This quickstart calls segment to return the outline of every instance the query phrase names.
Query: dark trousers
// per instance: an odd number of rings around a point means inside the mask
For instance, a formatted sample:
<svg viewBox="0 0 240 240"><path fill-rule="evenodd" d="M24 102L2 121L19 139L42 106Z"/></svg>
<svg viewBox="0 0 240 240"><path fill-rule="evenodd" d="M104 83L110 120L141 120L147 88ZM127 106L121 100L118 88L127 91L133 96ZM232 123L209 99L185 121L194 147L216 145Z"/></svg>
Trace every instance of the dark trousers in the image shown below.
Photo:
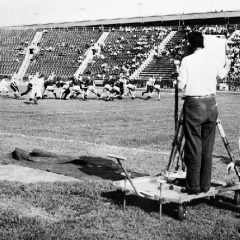
<svg viewBox="0 0 240 240"><path fill-rule="evenodd" d="M214 97L206 98L195 98L187 97L184 104L183 109L183 124L185 136L185 142L184 161L187 167L186 186L189 190L194 191L208 191L210 187L211 181L212 159L212 154L215 140L216 124L218 113L217 108L216 101Z"/></svg>

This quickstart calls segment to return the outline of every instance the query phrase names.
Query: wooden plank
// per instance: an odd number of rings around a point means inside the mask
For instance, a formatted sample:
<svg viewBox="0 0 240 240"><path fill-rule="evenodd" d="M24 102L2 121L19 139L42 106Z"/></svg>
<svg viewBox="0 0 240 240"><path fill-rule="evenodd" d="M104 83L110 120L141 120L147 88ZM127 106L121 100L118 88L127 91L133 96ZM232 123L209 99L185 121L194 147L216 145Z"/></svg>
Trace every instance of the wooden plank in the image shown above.
<svg viewBox="0 0 240 240"><path fill-rule="evenodd" d="M181 190L183 187L167 183L162 185L162 191L161 195L162 197L163 203L167 203L172 202L176 203L181 204L185 202L189 202L195 199L197 199L214 196L219 195L222 193L230 191L235 191L240 189L240 183L233 186L227 186L225 182L213 180L212 185L209 191L205 193L195 194L190 195L187 193L182 193ZM141 195L143 197L149 199L160 200L160 192L159 188L160 184L160 178L156 177L146 176L148 177L143 177L132 179L135 187ZM128 194L137 195L133 188L129 182L130 181L120 180L122 181L117 181L112 184L122 191L127 190Z"/></svg>
<svg viewBox="0 0 240 240"><path fill-rule="evenodd" d="M107 156L111 158L117 159L121 160L126 161L126 158L118 155L112 154L108 154Z"/></svg>

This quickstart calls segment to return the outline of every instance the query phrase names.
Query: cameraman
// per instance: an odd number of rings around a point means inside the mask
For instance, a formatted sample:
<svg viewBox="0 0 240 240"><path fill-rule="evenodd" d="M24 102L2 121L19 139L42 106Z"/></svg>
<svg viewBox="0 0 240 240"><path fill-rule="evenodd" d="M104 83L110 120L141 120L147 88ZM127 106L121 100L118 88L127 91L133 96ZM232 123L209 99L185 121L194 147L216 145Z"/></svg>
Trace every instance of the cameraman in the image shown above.
<svg viewBox="0 0 240 240"><path fill-rule="evenodd" d="M179 69L178 84L179 89L184 91L183 120L183 125L185 136L185 140L184 161L187 167L186 184L186 188L185 192L189 194L197 194L201 192L206 192L210 189L211 181L212 155L215 138L216 122L218 115L217 105L215 97L216 93L217 77L222 78L227 76L229 69L230 62L226 60L224 66L220 66L216 56L214 58L204 46L204 38L200 32L190 32L188 35L189 46L191 49L192 54L183 58Z"/></svg>

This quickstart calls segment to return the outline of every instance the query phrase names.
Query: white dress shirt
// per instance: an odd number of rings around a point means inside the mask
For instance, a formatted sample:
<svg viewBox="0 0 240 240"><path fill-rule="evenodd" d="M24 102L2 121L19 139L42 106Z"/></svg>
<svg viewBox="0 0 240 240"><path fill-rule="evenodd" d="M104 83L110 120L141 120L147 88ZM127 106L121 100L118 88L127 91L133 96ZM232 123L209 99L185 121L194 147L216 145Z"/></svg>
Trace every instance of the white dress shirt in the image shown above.
<svg viewBox="0 0 240 240"><path fill-rule="evenodd" d="M183 58L179 69L178 84L179 89L184 90L184 96L203 96L207 95L216 94L217 77L222 78L226 77L228 73L229 68L220 65L218 60L204 48L199 48L192 54L188 56Z"/></svg>

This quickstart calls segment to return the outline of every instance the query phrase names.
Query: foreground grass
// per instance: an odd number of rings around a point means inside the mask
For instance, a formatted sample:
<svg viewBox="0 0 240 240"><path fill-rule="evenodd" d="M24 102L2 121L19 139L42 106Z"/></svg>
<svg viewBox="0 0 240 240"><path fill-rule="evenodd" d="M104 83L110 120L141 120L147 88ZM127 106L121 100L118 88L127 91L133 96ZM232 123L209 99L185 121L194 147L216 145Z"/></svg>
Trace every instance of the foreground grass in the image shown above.
<svg viewBox="0 0 240 240"><path fill-rule="evenodd" d="M0 239L102 239L194 239L239 239L240 235L239 208L232 206L231 208L222 202L215 203L214 205L209 205L204 201L196 203L192 203L188 208L188 219L183 222L176 220L175 206L171 204L164 205L163 214L163 220L159 223L158 210L158 203L129 196L127 201L128 205L125 213L123 212L121 199L110 183L104 182L62 183L49 184L45 183L38 184L24 185L7 182L0 182L1 193L0 214Z"/></svg>
<svg viewBox="0 0 240 240"><path fill-rule="evenodd" d="M188 208L187 220L183 222L176 220L175 205L164 205L163 220L159 223L157 202L128 197L128 206L124 215L121 200L109 181L92 181L88 179L81 183L65 184L41 184L23 185L16 183L0 182L0 239L190 239L240 239L239 230L239 208L231 204L232 200L216 202L211 204L204 200L197 202L192 202ZM30 150L37 147L53 152L75 156L100 157L104 159L109 152L125 156L129 159L124 163L127 169L140 173L153 175L164 169L167 163L173 135L173 109L174 99L172 94L163 94L160 103L156 99L145 101L139 98L134 101L127 100L108 102L91 99L85 102L80 100L70 101L62 101L50 100L40 101L38 106L23 104L24 100L16 101L12 99L0 98L0 153L11 152L15 146ZM240 112L239 101L240 95L226 95L220 94L218 97L219 115L235 155L239 159L237 142L240 135ZM219 134L217 134L214 155L213 178L224 180L226 176L226 170L227 154Z"/></svg>

